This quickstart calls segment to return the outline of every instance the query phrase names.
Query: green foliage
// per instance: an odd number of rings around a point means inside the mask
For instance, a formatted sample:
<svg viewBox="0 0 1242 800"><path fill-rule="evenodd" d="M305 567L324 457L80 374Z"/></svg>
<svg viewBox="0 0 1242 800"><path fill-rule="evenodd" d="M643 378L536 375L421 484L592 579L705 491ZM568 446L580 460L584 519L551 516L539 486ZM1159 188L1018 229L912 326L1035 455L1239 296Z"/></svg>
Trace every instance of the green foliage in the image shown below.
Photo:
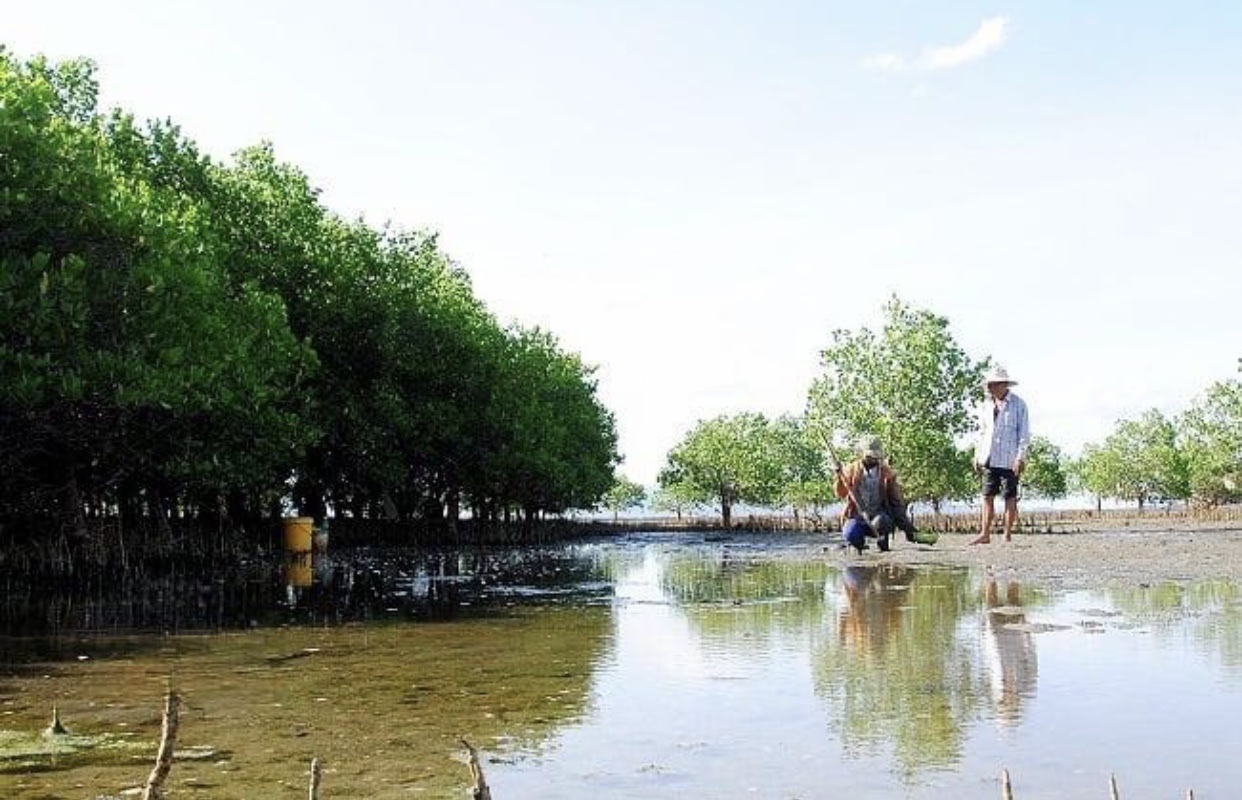
<svg viewBox="0 0 1242 800"><path fill-rule="evenodd" d="M1091 494L1099 501L1106 497L1112 497L1115 485L1115 477L1121 469L1117 454L1106 449L1101 444L1087 444L1080 457L1071 463L1068 477L1072 486Z"/></svg>
<svg viewBox="0 0 1242 800"><path fill-rule="evenodd" d="M702 504L702 500L698 496L693 487L686 483L673 480L671 473L662 472L659 479L659 483L651 499L652 508L658 511L671 513L675 514L678 520L682 519L683 515L697 510Z"/></svg>
<svg viewBox="0 0 1242 800"><path fill-rule="evenodd" d="M1141 509L1150 501L1169 501L1188 498L1190 494L1190 473L1185 456L1177 445L1174 426L1157 410L1151 409L1136 420L1122 420L1101 445L1088 445L1075 469L1082 486L1098 497L1109 497L1137 503Z"/></svg>
<svg viewBox="0 0 1242 800"><path fill-rule="evenodd" d="M488 453L481 454L483 468L476 493L495 500L502 507L516 507L528 513L594 507L613 483L613 470L617 462L615 423L611 413L598 401L592 367L585 365L578 356L560 351L553 336L543 331L516 328L509 332L492 402L486 413Z"/></svg>
<svg viewBox="0 0 1242 800"><path fill-rule="evenodd" d="M216 266L220 253L208 210L151 167L162 158L165 170L197 170L202 164L173 131L156 125L144 133L119 113L103 120L94 114L95 87L90 66L77 62L55 69L39 61L24 65L0 57L0 148L5 174L0 209L0 303L0 424L4 429L4 465L13 469L10 500L28 513L47 513L52 488L65 485L61 511L80 515L80 490L94 486L182 485L188 493L230 490L269 472L288 469L307 432L287 407L301 380L315 369L314 354L291 337L280 300L249 284L228 291ZM277 443L253 445L256 425L264 426Z"/></svg>
<svg viewBox="0 0 1242 800"><path fill-rule="evenodd" d="M925 310L912 309L894 297L884 308L884 326L879 334L865 328L857 332L837 330L829 347L822 352L823 374L815 380L809 392L808 417L814 430L844 436L850 443L867 432L880 436L892 463L898 469L908 500L939 502L971 496L974 490L969 454L959 449L955 443L971 431L975 421L971 412L987 362L972 361L950 335L948 320Z"/></svg>
<svg viewBox="0 0 1242 800"><path fill-rule="evenodd" d="M680 491L700 502L717 502L721 510L723 525L730 527L733 504L740 502L768 506L776 501L782 484L782 463L771 424L762 414L744 413L700 422L670 453L659 479L661 487L681 486Z"/></svg>
<svg viewBox="0 0 1242 800"><path fill-rule="evenodd" d="M615 522L620 511L641 506L646 500L646 491L642 485L630 480L623 475L618 475L614 480L613 484L603 496L602 505L613 512Z"/></svg>
<svg viewBox="0 0 1242 800"><path fill-rule="evenodd" d="M463 497L483 516L519 508L527 515L594 506L610 485L617 456L613 419L597 398L592 370L540 331L502 330L474 294L466 274L442 252L434 235L374 229L329 214L307 175L278 159L268 143L241 151L230 165L206 160L172 123L137 124L123 112L97 113L98 88L90 62L20 62L0 51L0 515L67 519L79 527L86 505L162 517L174 509L257 515L295 483L294 500L302 511L321 518L329 508L361 516L395 508L401 517L455 515Z"/></svg>
<svg viewBox="0 0 1242 800"><path fill-rule="evenodd" d="M774 457L780 470L779 487L777 494L777 503L793 508L795 517L799 517L808 509L816 509L833 497L833 491L822 450L822 442L818 441L806 424L805 418L784 415L771 424Z"/></svg>
<svg viewBox="0 0 1242 800"><path fill-rule="evenodd" d="M1242 501L1242 381L1234 379L1215 383L1183 414L1178 423L1180 444L1185 454L1189 475L1190 492L1197 501L1210 505Z"/></svg>
<svg viewBox="0 0 1242 800"><path fill-rule="evenodd" d="M1053 500L1064 497L1068 490L1068 481L1060 448L1044 437L1034 436L1028 449L1026 467L1022 477L1023 484L1033 495Z"/></svg>

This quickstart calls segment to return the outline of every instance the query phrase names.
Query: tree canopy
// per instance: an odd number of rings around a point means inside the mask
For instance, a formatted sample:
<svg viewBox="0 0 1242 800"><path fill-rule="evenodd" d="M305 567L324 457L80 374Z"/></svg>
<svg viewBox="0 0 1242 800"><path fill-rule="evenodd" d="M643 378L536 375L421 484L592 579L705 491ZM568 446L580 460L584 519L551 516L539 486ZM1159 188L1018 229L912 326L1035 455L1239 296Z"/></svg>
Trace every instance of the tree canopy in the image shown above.
<svg viewBox="0 0 1242 800"><path fill-rule="evenodd" d="M771 425L763 414L748 412L699 422L669 454L659 478L661 487L679 487L682 494L701 502L715 502L720 509L723 526L731 527L732 507L738 502L770 506L777 498L781 484L782 464Z"/></svg>
<svg viewBox="0 0 1242 800"><path fill-rule="evenodd" d="M629 509L639 507L647 500L646 489L641 485L627 478L623 475L616 475L613 484L604 495L602 502L603 507L613 512L613 518L615 522L620 512Z"/></svg>
<svg viewBox="0 0 1242 800"><path fill-rule="evenodd" d="M1027 451L1026 468L1021 479L1032 495L1052 500L1064 497L1068 491L1068 481L1061 449L1045 436L1034 436Z"/></svg>
<svg viewBox="0 0 1242 800"><path fill-rule="evenodd" d="M1200 502L1210 505L1242 501L1242 381L1235 379L1214 384L1183 414L1178 423L1180 444L1185 454L1191 494Z"/></svg>
<svg viewBox="0 0 1242 800"><path fill-rule="evenodd" d="M121 111L100 112L94 68L88 61L21 61L0 49L0 371L0 518L57 519L83 534L87 516L118 513L127 518L205 515L243 521L272 516L290 501L304 513L454 520L464 502L483 520L520 512L524 517L594 506L610 485L617 456L613 415L599 402L592 368L544 331L502 327L475 295L466 272L443 252L435 234L346 222L325 208L308 175L278 159L270 143L244 149L227 164L208 159L172 122L139 123Z"/></svg>
<svg viewBox="0 0 1242 800"><path fill-rule="evenodd" d="M831 344L821 354L823 372L810 387L807 414L811 425L828 436L851 443L864 434L878 435L899 472L909 500L927 500L938 507L942 501L967 497L974 492L969 453L958 448L958 442L974 429L973 406L981 397L981 380L988 361L975 361L953 340L948 320L929 311L911 308L894 297L885 305L883 327L878 333L869 329L834 331Z"/></svg>
<svg viewBox="0 0 1242 800"><path fill-rule="evenodd" d="M1140 508L1153 501L1169 501L1189 498L1190 492L1189 473L1185 457L1177 443L1175 426L1157 410L1152 408L1136 419L1118 421L1114 430L1102 443L1087 445L1074 468L1081 486L1099 498L1106 497L1137 503Z"/></svg>

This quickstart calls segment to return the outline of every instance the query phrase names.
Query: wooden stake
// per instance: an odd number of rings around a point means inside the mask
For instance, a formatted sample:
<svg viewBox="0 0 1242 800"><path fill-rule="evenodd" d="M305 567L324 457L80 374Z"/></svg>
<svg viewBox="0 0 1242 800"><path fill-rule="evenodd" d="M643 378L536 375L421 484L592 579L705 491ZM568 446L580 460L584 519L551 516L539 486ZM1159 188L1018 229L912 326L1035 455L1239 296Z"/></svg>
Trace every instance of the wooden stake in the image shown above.
<svg viewBox="0 0 1242 800"><path fill-rule="evenodd" d="M1115 775L1110 773L1110 796L1111 800L1119 800L1119 793L1116 780Z"/></svg>
<svg viewBox="0 0 1242 800"><path fill-rule="evenodd" d="M53 708L52 720L48 727L44 731L44 736L68 735L69 731L62 724L57 706L54 703Z"/></svg>
<svg viewBox="0 0 1242 800"><path fill-rule="evenodd" d="M463 737L460 742L466 747L469 757L469 765L474 784L471 790L471 797L475 800L492 800L489 787L486 782L476 749Z"/></svg>
<svg viewBox="0 0 1242 800"><path fill-rule="evenodd" d="M178 728L180 697L170 689L167 693L162 723L161 738L154 767L148 778L142 794L142 800L157 800L163 796L162 786L171 768L176 737Z"/></svg>
<svg viewBox="0 0 1242 800"><path fill-rule="evenodd" d="M1006 767L1002 769L1002 800L1014 800L1009 772Z"/></svg>
<svg viewBox="0 0 1242 800"><path fill-rule="evenodd" d="M321 761L317 758L313 758L311 763L310 772L309 800L320 800L319 790L321 779Z"/></svg>

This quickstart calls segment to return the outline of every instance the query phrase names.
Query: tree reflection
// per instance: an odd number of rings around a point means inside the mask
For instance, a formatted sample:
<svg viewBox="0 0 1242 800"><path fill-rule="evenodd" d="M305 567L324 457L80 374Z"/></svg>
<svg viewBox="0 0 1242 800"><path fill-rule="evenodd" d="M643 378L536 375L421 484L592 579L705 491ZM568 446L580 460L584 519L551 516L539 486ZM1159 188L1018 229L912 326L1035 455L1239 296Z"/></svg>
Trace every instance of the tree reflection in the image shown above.
<svg viewBox="0 0 1242 800"><path fill-rule="evenodd" d="M714 554L679 554L666 560L659 574L663 596L687 608L687 617L701 635L717 641L731 641L740 636L748 637L753 646L759 646L778 634L814 630L822 617L824 600L821 588L830 568L824 562L757 558L732 553L727 548Z"/></svg>
<svg viewBox="0 0 1242 800"><path fill-rule="evenodd" d="M832 624L836 638L825 639L812 655L816 690L829 705L831 724L848 756L879 755L891 745L895 770L902 780L912 784L922 770L951 767L962 755L966 724L975 717L987 692L971 645L958 634L960 620L978 608L966 571L920 572L898 565L846 567L837 586L830 581L826 592L842 599Z"/></svg>
<svg viewBox="0 0 1242 800"><path fill-rule="evenodd" d="M1234 668L1242 667L1242 588L1236 581L1204 580L1186 584L1168 582L1154 585L1142 584L1124 587L1112 586L1105 594L1118 611L1151 626L1156 637L1180 637L1188 617L1192 637L1204 652L1216 652L1222 665Z"/></svg>

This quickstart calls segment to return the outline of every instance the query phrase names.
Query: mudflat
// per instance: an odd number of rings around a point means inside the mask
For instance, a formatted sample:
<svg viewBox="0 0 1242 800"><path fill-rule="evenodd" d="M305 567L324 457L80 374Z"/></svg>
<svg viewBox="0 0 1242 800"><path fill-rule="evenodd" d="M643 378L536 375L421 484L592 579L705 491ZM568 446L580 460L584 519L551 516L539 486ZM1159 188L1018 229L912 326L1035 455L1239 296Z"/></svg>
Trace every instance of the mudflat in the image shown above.
<svg viewBox="0 0 1242 800"><path fill-rule="evenodd" d="M898 535L894 550L882 554L873 549L859 555L841 557L848 560L973 567L992 572L997 578L1013 578L1070 588L1085 588L1113 584L1129 585L1219 579L1242 579L1242 522L1202 522L1160 519L1098 526L1088 530L1050 533L1016 532L1009 543L997 532L987 544L970 545L975 534L943 533L934 546L912 545Z"/></svg>

